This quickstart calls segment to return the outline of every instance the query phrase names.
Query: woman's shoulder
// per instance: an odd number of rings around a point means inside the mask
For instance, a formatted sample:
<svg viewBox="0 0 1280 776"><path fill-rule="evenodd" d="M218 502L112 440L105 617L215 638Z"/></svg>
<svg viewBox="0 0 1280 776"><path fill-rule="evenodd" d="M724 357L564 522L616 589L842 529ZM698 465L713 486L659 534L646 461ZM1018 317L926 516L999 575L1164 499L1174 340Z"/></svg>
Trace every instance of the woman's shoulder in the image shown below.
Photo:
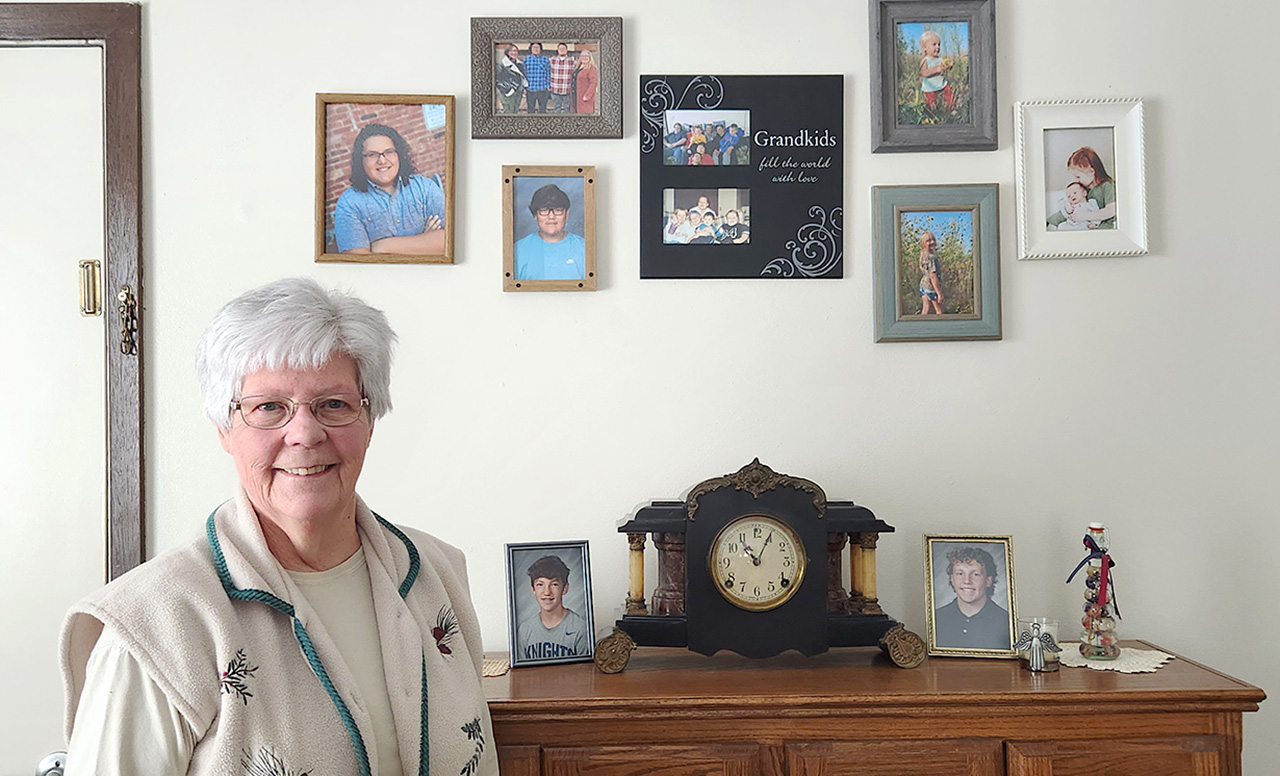
<svg viewBox="0 0 1280 776"><path fill-rule="evenodd" d="M421 556L429 560L437 569L442 563L459 571L465 572L465 555L462 550L426 532L405 525L396 525L397 529L401 531L413 544Z"/></svg>

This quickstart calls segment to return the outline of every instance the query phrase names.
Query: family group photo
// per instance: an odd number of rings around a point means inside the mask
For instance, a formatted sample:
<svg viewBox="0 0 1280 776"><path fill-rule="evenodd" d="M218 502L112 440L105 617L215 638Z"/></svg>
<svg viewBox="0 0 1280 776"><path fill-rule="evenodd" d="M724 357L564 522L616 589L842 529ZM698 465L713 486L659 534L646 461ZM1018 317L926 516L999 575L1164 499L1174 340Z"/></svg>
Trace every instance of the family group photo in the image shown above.
<svg viewBox="0 0 1280 776"><path fill-rule="evenodd" d="M550 41L504 42L494 47L494 108L496 113L510 115L545 115L564 114L597 115L600 75L600 42L596 40L571 40L567 41Z"/></svg>
<svg viewBox="0 0 1280 776"><path fill-rule="evenodd" d="M663 244L713 244L717 245L746 244L750 242L750 189L663 189Z"/></svg>
<svg viewBox="0 0 1280 776"><path fill-rule="evenodd" d="M965 22L913 22L896 24L898 124L906 126L948 124L967 124L971 122L969 24Z"/></svg>
<svg viewBox="0 0 1280 776"><path fill-rule="evenodd" d="M750 164L750 110L669 110L664 113L663 164L669 166L700 166L733 165L742 166Z"/></svg>

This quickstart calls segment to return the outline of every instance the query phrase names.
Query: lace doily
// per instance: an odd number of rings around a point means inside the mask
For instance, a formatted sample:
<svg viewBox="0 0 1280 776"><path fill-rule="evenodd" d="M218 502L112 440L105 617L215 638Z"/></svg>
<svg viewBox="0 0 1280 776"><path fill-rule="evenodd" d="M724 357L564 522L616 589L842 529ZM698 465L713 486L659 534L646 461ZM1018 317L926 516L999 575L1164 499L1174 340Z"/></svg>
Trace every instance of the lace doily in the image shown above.
<svg viewBox="0 0 1280 776"><path fill-rule="evenodd" d="M482 671L482 677L497 677L506 674L510 669L508 660L503 658L487 658L483 658Z"/></svg>
<svg viewBox="0 0 1280 776"><path fill-rule="evenodd" d="M1079 653L1078 643L1061 643L1063 650L1059 657L1061 664L1073 667L1085 667L1096 670L1111 670L1123 673L1145 673L1154 672L1175 656L1156 650L1150 650L1122 647L1120 656L1114 660L1098 660L1088 659Z"/></svg>

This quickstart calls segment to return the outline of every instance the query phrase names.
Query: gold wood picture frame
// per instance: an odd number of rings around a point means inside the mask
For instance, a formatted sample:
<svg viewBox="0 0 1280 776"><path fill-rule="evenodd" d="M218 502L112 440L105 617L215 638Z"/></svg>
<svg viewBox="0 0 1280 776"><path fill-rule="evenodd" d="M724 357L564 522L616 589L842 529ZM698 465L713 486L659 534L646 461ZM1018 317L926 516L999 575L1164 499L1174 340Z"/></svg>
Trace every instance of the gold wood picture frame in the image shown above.
<svg viewBox="0 0 1280 776"><path fill-rule="evenodd" d="M454 249L455 107L453 95L316 94L316 139L315 236L316 262L409 263L453 264Z"/></svg>
<svg viewBox="0 0 1280 776"><path fill-rule="evenodd" d="M503 165L503 291L593 291L597 289L595 210L595 166L549 166Z"/></svg>

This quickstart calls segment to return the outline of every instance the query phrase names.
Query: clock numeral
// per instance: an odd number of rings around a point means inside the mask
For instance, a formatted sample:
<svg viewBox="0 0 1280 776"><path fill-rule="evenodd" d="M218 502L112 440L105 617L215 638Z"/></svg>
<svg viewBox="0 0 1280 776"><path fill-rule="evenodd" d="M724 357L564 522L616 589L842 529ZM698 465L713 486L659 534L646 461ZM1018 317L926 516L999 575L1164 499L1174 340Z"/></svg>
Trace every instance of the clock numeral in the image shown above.
<svg viewBox="0 0 1280 776"><path fill-rule="evenodd" d="M724 582L725 588L732 589L736 583L733 572L730 572Z"/></svg>
<svg viewBox="0 0 1280 776"><path fill-rule="evenodd" d="M785 567L790 567L792 564L790 558L784 558L783 561L782 565Z"/></svg>
<svg viewBox="0 0 1280 776"><path fill-rule="evenodd" d="M785 540L780 540L778 544L779 549L784 549L788 546Z"/></svg>
<svg viewBox="0 0 1280 776"><path fill-rule="evenodd" d="M753 538L761 538L763 534L763 529L759 526L753 527Z"/></svg>
<svg viewBox="0 0 1280 776"><path fill-rule="evenodd" d="M744 544L746 544L747 540L747 537L745 532L741 532L738 540Z"/></svg>
<svg viewBox="0 0 1280 776"><path fill-rule="evenodd" d="M772 581L768 581L767 586L768 592L772 593L776 589L774 584Z"/></svg>
<svg viewBox="0 0 1280 776"><path fill-rule="evenodd" d="M722 563L723 567L728 568L731 564L731 558L727 557L722 558Z"/></svg>
<svg viewBox="0 0 1280 776"><path fill-rule="evenodd" d="M761 590L759 586L755 586L757 587L754 587L754 595L756 596L760 596L761 594Z"/></svg>
<svg viewBox="0 0 1280 776"><path fill-rule="evenodd" d="M737 544L733 543L728 543L728 552L731 554L737 554L738 550Z"/></svg>
<svg viewBox="0 0 1280 776"><path fill-rule="evenodd" d="M780 580L781 587L784 589L788 588L791 584L789 580L784 577L783 576Z"/></svg>

